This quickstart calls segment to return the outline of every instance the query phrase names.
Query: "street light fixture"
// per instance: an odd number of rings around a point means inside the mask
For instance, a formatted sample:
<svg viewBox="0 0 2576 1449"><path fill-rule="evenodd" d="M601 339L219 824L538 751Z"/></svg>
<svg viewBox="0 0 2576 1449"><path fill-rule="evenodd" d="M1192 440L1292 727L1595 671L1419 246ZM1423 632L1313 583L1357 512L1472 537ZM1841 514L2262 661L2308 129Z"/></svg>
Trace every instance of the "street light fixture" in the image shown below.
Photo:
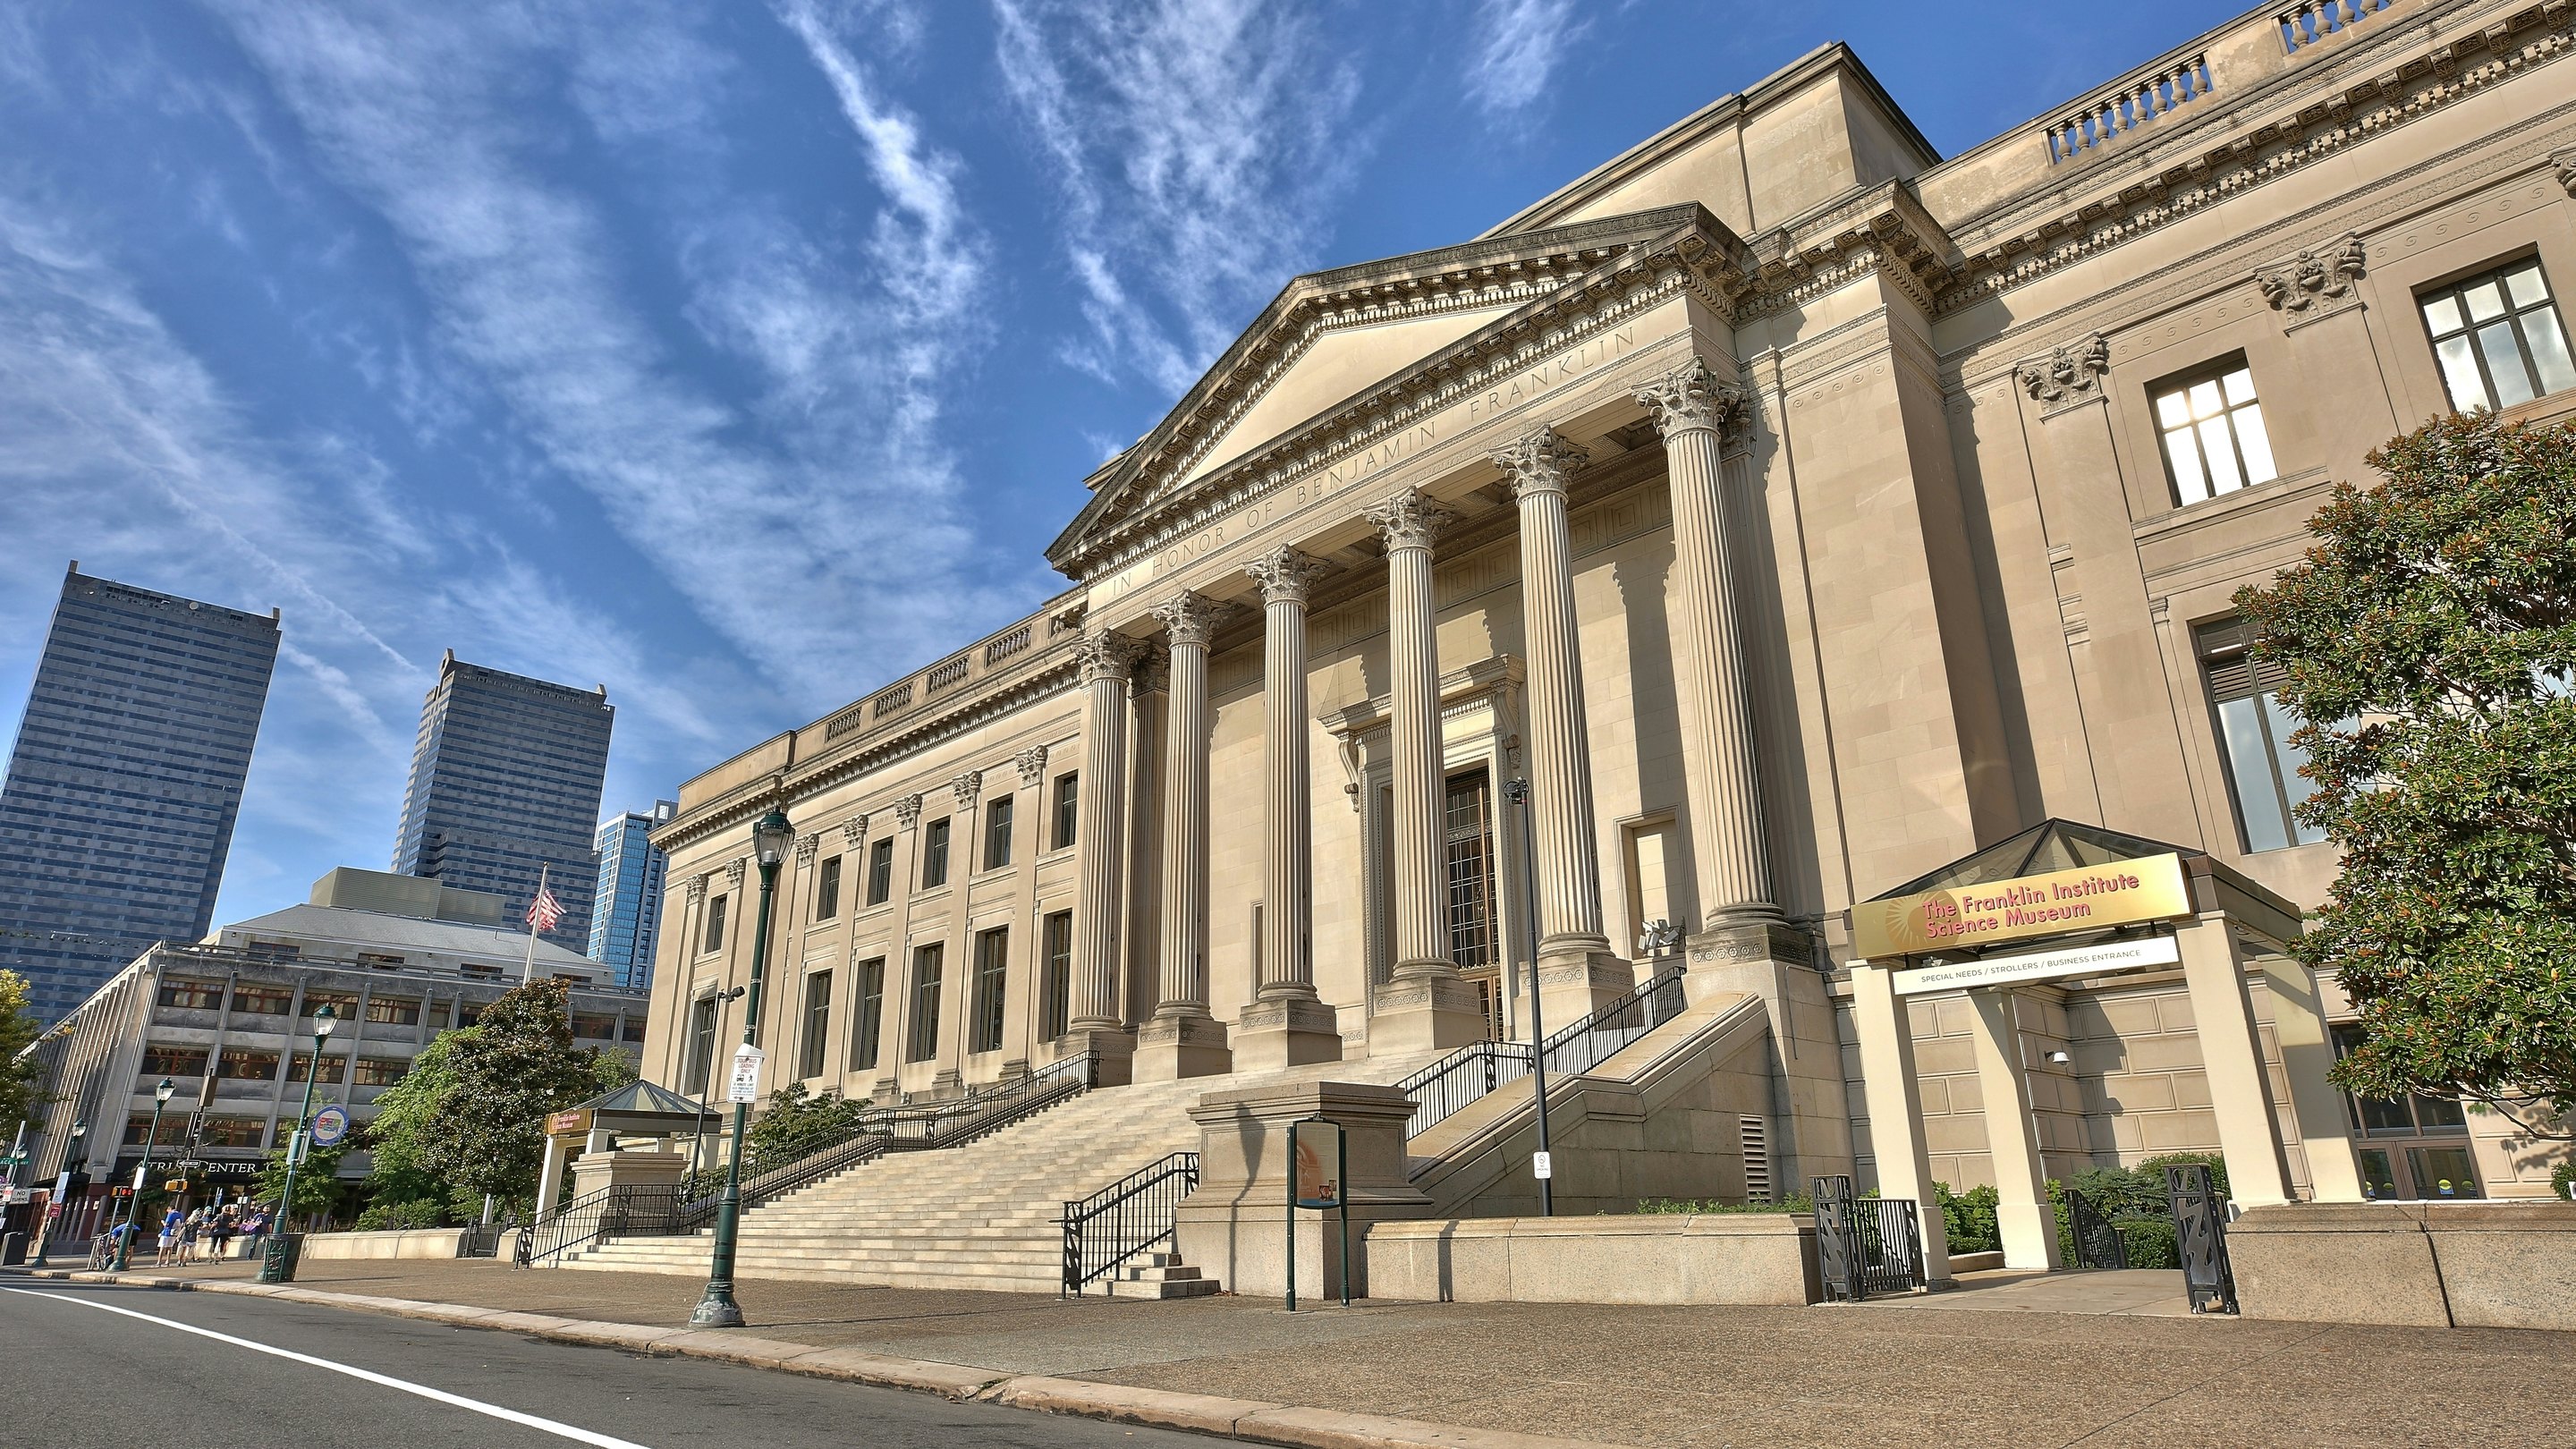
<svg viewBox="0 0 2576 1449"><path fill-rule="evenodd" d="M1525 777L1508 780L1505 792L1520 816L1523 839L1523 872L1527 899L1530 975L1530 1014L1537 1139L1534 1167L1541 1216L1553 1216L1551 1141L1548 1114L1545 1054L1547 1038L1542 1009L1539 978L1539 935L1534 833L1530 808L1530 783Z"/></svg>
<svg viewBox="0 0 2576 1449"><path fill-rule="evenodd" d="M327 1003L316 1012L313 1024L314 1044L297 1125L289 1141L287 1167L277 1212L279 1218L291 1222L293 1196L298 1168L305 1153L315 1091L322 1069L322 1051L337 1025L337 1011ZM293 1282L300 1248L300 1234L271 1230L258 1281L265 1283Z"/></svg>
<svg viewBox="0 0 2576 1449"><path fill-rule="evenodd" d="M157 1125L167 1104L176 1090L175 1081L165 1077L154 1089L155 1106L143 1147L143 1156L130 1192L128 1207L113 1266L116 1272L127 1271L143 1182L147 1179L153 1146L157 1139Z"/></svg>
<svg viewBox="0 0 2576 1449"><path fill-rule="evenodd" d="M703 1298L691 1314L691 1327L741 1327L745 1321L732 1293L740 1206L740 1172L750 1101L738 1097L734 1109L725 1185L719 1200L710 1274ZM746 1001L743 1048L756 1050L763 975L776 875L794 840L794 828L783 811L773 806L752 826L754 852L760 875L760 891Z"/></svg>
<svg viewBox="0 0 2576 1449"><path fill-rule="evenodd" d="M55 1204L53 1221L43 1225L40 1232L37 1251L30 1267L47 1268L50 1246L61 1225L68 1219L70 1210L67 1204ZM74 1122L61 1171L67 1176L80 1170L82 1146L87 1129L86 1122Z"/></svg>
<svg viewBox="0 0 2576 1449"><path fill-rule="evenodd" d="M707 1090L713 1077L714 1063L705 1063L697 1094L698 1120L694 1130L687 1193L695 1194L704 1149L704 1119L708 1115ZM714 994L709 1000L715 1003L717 1015L709 1030L709 1054L714 1050L713 1040L721 1034L721 1015L725 1007L745 994L745 987L738 986Z"/></svg>

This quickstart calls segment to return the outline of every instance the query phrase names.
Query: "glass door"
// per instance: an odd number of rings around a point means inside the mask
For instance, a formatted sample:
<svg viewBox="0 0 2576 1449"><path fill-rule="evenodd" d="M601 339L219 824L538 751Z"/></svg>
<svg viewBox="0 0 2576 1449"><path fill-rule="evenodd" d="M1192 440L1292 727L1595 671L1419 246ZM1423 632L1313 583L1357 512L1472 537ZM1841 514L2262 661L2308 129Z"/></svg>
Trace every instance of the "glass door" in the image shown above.
<svg viewBox="0 0 2576 1449"><path fill-rule="evenodd" d="M1446 781L1444 853L1449 956L1477 991L1484 1013L1487 1039L1503 1038L1502 996L1499 978L1498 924L1494 908L1494 844L1489 777L1481 768Z"/></svg>

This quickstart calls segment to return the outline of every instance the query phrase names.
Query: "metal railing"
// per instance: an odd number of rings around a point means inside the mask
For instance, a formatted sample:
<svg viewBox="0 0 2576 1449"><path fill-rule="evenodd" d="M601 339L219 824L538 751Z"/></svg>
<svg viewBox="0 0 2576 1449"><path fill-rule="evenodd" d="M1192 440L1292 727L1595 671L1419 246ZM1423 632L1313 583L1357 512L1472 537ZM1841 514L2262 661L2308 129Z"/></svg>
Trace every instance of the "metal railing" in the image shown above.
<svg viewBox="0 0 2576 1449"><path fill-rule="evenodd" d="M2125 1269L2129 1267L2124 1240L2116 1228L2088 1198L2069 1187L2063 1190L2069 1238L2068 1266L2092 1269Z"/></svg>
<svg viewBox="0 0 2576 1449"><path fill-rule="evenodd" d="M1813 1196L1819 1273L1824 1299L1857 1302L1875 1294L1909 1292L1925 1287L1926 1275L1917 1202L1909 1199L1857 1198L1849 1175L1815 1177Z"/></svg>
<svg viewBox="0 0 2576 1449"><path fill-rule="evenodd" d="M1061 1295L1081 1296L1086 1286L1141 1252L1175 1236L1177 1206L1200 1182L1200 1154L1177 1151L1087 1198L1063 1204L1063 1258Z"/></svg>
<svg viewBox="0 0 2576 1449"><path fill-rule="evenodd" d="M1543 1043L1549 1072L1574 1074L1586 1071L1680 1013L1686 1004L1682 968L1674 967L1573 1025L1551 1034ZM1441 1120L1498 1089L1531 1074L1535 1055L1529 1043L1485 1041L1469 1043L1396 1085L1417 1104L1407 1127L1408 1136L1422 1133Z"/></svg>
<svg viewBox="0 0 2576 1449"><path fill-rule="evenodd" d="M524 1231L518 1260L529 1266L563 1260L565 1255L590 1244L619 1236L664 1235L680 1230L674 1225L684 1207L683 1190L678 1184L611 1186L568 1202Z"/></svg>

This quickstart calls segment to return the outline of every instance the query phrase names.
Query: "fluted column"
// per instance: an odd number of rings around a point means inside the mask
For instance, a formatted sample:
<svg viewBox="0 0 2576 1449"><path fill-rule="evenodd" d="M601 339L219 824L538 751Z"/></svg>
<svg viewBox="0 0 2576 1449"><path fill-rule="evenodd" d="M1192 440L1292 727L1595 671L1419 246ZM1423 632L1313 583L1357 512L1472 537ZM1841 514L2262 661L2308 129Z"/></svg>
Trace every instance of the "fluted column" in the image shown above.
<svg viewBox="0 0 2576 1449"><path fill-rule="evenodd" d="M1081 675L1085 692L1084 761L1078 780L1077 809L1078 901L1067 1051L1094 1055L1101 1086L1127 1082L1133 1042L1122 1023L1119 990L1124 960L1120 926L1125 893L1123 824L1127 809L1125 781L1130 673L1145 650L1137 641L1110 630L1094 630L1081 642Z"/></svg>
<svg viewBox="0 0 2576 1449"><path fill-rule="evenodd" d="M1749 419L1750 401L1740 388L1720 381L1696 358L1639 388L1637 399L1650 408L1666 443L1679 598L1676 609L1682 641L1680 696L1689 768L1689 803L1702 930L1777 917L1767 863L1749 693L1731 572L1730 546L1723 505L1722 431L1739 430Z"/></svg>
<svg viewBox="0 0 2576 1449"><path fill-rule="evenodd" d="M1208 651L1220 606L1203 595L1188 591L1151 611L1168 633L1170 690L1164 776L1164 885L1159 1006L1138 1032L1135 1077L1138 1081L1168 1080L1227 1071L1231 1065L1224 1026L1208 1013L1207 935L1209 742Z"/></svg>
<svg viewBox="0 0 2576 1449"><path fill-rule="evenodd" d="M1444 912L1443 771L1432 539L1455 515L1419 490L1406 490L1367 510L1367 517L1382 531L1389 570L1390 727L1392 747L1393 845L1388 870L1396 926L1393 980L1377 994L1370 1033L1372 1052L1446 1048L1484 1035L1483 1014L1447 953Z"/></svg>
<svg viewBox="0 0 2576 1449"><path fill-rule="evenodd" d="M1265 612L1265 733L1264 888L1259 982L1255 999L1240 1016L1234 1047L1237 1064L1248 1071L1339 1059L1341 1052L1337 1013L1316 995L1311 950L1312 810L1307 673L1306 612L1311 584L1324 568L1318 560L1285 545L1251 562L1248 570L1261 589Z"/></svg>
<svg viewBox="0 0 2576 1449"><path fill-rule="evenodd" d="M1525 692L1539 934L1538 985L1546 993L1544 1021L1563 1023L1579 1020L1634 986L1633 974L1618 959L1603 931L1595 819L1577 616L1573 594L1567 486L1589 455L1548 428L1538 428L1492 455L1514 489L1520 511L1520 552L1527 676Z"/></svg>

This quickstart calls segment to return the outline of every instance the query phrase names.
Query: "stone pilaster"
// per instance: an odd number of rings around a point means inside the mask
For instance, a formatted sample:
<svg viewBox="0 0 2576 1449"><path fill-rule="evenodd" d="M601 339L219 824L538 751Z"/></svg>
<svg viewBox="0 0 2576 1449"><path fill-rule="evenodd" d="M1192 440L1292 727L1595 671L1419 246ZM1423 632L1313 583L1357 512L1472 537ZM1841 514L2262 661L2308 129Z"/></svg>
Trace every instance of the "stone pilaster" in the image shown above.
<svg viewBox="0 0 2576 1449"><path fill-rule="evenodd" d="M1193 591L1152 610L1167 631L1170 683L1164 776L1164 888L1161 942L1160 1000L1153 1017L1138 1028L1134 1073L1137 1081L1170 1080L1223 1072L1231 1068L1225 1027L1208 1013L1207 924L1210 708L1207 677L1209 645L1220 610L1215 602Z"/></svg>
<svg viewBox="0 0 2576 1449"><path fill-rule="evenodd" d="M1394 842L1388 865L1396 927L1393 978L1376 993L1370 1029L1371 1054L1448 1048L1484 1036L1484 1019L1473 993L1447 954L1443 905L1443 779L1432 540L1455 515L1424 493L1408 489L1367 510L1382 534L1389 566L1389 642Z"/></svg>
<svg viewBox="0 0 2576 1449"><path fill-rule="evenodd" d="M1097 630L1083 640L1081 670L1085 694L1084 755L1077 796L1078 887L1067 1055L1086 1053L1093 1057L1098 1085L1119 1085L1128 1081L1134 1040L1123 1024L1119 1001L1124 959L1121 932L1122 903L1125 895L1123 837L1130 675L1144 649L1136 641L1111 631Z"/></svg>
<svg viewBox="0 0 2576 1449"><path fill-rule="evenodd" d="M1518 498L1524 625L1528 663L1525 704L1540 939L1536 972L1545 1021L1562 1025L1582 1020L1633 986L1634 971L1615 954L1603 930L1594 804L1568 521L1567 486L1588 455L1549 429L1540 427L1493 454Z"/></svg>
<svg viewBox="0 0 2576 1449"><path fill-rule="evenodd" d="M1249 570L1262 591L1265 610L1265 854L1260 976L1256 997L1239 1016L1234 1058L1244 1069L1267 1069L1340 1059L1341 1047L1336 1009L1320 1001L1314 986L1311 948L1312 812L1307 676L1306 611L1312 582L1324 569L1318 560L1283 546L1253 561Z"/></svg>

